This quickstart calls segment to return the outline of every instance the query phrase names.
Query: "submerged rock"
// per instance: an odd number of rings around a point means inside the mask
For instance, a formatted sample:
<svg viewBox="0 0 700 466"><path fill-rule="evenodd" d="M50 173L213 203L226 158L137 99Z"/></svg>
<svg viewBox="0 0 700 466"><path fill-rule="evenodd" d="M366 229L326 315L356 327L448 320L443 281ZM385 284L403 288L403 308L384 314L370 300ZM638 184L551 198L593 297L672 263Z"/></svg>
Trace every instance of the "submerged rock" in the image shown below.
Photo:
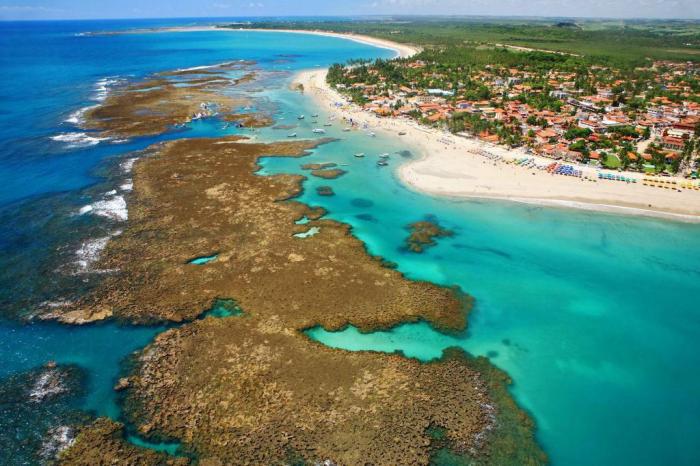
<svg viewBox="0 0 700 466"><path fill-rule="evenodd" d="M332 187L328 186L320 186L316 188L317 194L321 196L334 196L335 192L333 191Z"/></svg>
<svg viewBox="0 0 700 466"><path fill-rule="evenodd" d="M115 385L114 388L115 391L122 391L130 387L130 381L128 377L121 377Z"/></svg>
<svg viewBox="0 0 700 466"><path fill-rule="evenodd" d="M430 221L421 221L408 225L410 233L406 240L406 246L409 251L419 253L423 252L426 248L436 245L435 237L436 238L448 237L453 236L453 232L439 226L436 222Z"/></svg>
<svg viewBox="0 0 700 466"><path fill-rule="evenodd" d="M320 170L329 168L333 168L337 166L337 164L332 162L327 162L323 163L313 163L305 164L301 165L301 169L304 170Z"/></svg>
<svg viewBox="0 0 700 466"><path fill-rule="evenodd" d="M325 179L335 179L347 173L345 170L339 169L318 169L316 170L312 170L311 173L314 176Z"/></svg>

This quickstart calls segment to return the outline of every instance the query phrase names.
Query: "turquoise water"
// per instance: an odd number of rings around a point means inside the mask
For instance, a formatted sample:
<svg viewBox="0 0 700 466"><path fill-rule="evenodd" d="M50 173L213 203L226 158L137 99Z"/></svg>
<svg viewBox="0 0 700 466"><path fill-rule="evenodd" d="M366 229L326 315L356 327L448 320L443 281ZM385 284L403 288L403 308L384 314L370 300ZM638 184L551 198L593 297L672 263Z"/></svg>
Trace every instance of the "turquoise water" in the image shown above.
<svg viewBox="0 0 700 466"><path fill-rule="evenodd" d="M447 285L458 284L477 299L464 335L444 336L424 324L405 325L388 332L360 335L351 328L333 335L316 328L309 335L329 345L357 350L403 351L409 356L427 360L439 356L445 347L457 345L476 355L484 355L514 378L513 394L538 422L538 437L555 465L619 465L698 464L700 436L699 366L700 226L497 202L438 199L412 192L395 179L395 168L416 156L400 139L373 138L363 132L344 133L336 121L326 134L340 140L317 148L307 159L263 159L260 174L300 172L300 163L334 162L349 173L335 180L306 179L302 201L328 209L328 217L349 223L370 252L395 263L406 276ZM257 59L262 69L279 71L256 96L261 104L274 108L278 123L297 125L298 138L313 138L313 119L297 120L296 115L320 112L306 96L288 90L289 72L355 57L389 56L389 52L343 40L299 35L213 32L203 33L82 37L76 32L133 27L131 22L0 23L0 95L4 104L0 114L0 311L13 316L14 305L62 298L65 291L55 262L73 254L77 241L113 232L120 223L74 213L109 189L100 169L105 163L164 138L221 135L222 124L214 120L198 121L180 133L117 144L106 143L76 147L49 139L54 135L78 130L63 121L77 109L94 103L95 84L106 77L134 79L152 72L243 59ZM120 414L112 388L125 357L147 344L160 329L103 325L76 328L56 325L0 323L0 377L32 369L49 359L76 364L85 370L88 388L84 408L115 417ZM419 255L403 249L407 223L431 217L456 234ZM285 139L289 130L265 129L244 133L261 140ZM316 186L333 186L335 197L318 196ZM390 152L389 167L377 167L378 153ZM328 116L321 108L318 121L324 124ZM365 151L365 159L352 156Z"/></svg>
<svg viewBox="0 0 700 466"><path fill-rule="evenodd" d="M203 316L204 318L209 317L219 318L232 317L236 317L241 316L244 314L243 310L239 307L235 301L230 299L216 299L211 309L204 313Z"/></svg>
<svg viewBox="0 0 700 466"><path fill-rule="evenodd" d="M0 353L2 360L0 367L0 379L13 374L27 371L51 361L66 365L75 365L86 370L86 394L80 408L117 419L120 413L113 388L120 374L125 358L147 345L158 332L163 331L163 327L146 327L124 326L112 323L84 326L68 326L50 323L21 325L14 323L0 321Z"/></svg>
<svg viewBox="0 0 700 466"><path fill-rule="evenodd" d="M438 357L446 346L459 346L476 355L484 355L514 378L512 391L520 404L531 412L538 424L537 436L556 465L617 465L698 464L700 456L694 447L700 439L699 362L697 347L700 325L697 301L700 291L700 226L499 202L437 199L410 191L395 180L394 171L375 167L376 153L391 152L390 163L395 166L407 160L398 141L388 141L362 134L338 135L346 140L320 148L303 163L335 161L350 173L334 181L307 179L302 200L328 209L328 217L352 224L354 233L366 243L370 252L395 263L408 277L448 285L458 284L477 299L467 332L458 336L444 336L424 324L407 324L391 331L360 336L353 327L336 334L314 329L309 335L327 345L355 350L404 351L407 355L425 360ZM434 218L456 234L421 254L406 252L402 245L407 235L406 224L426 218ZM266 159L264 173L299 171L299 160ZM337 195L329 199L316 195L314 187L330 183ZM361 148L368 155L360 160L351 155Z"/></svg>
<svg viewBox="0 0 700 466"><path fill-rule="evenodd" d="M126 439L131 443L137 446L165 453L169 455L176 456L180 456L180 449L181 445L179 443L155 442L151 442L147 441L140 437L129 435Z"/></svg>
<svg viewBox="0 0 700 466"><path fill-rule="evenodd" d="M214 260L218 257L218 254L213 254L215 255L199 257L191 260L188 263L196 265L203 265L208 263Z"/></svg>

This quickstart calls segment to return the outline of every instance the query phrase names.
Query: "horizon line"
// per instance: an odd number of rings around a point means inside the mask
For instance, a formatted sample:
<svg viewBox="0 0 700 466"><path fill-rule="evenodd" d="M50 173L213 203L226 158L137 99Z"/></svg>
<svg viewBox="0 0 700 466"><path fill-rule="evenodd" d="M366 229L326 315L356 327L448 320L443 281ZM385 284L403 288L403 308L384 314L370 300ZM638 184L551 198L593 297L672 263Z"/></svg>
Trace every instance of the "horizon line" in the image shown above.
<svg viewBox="0 0 700 466"><path fill-rule="evenodd" d="M0 22L50 22L73 21L114 21L137 20L210 20L241 19L279 19L302 18L309 20L318 19L344 19L350 21L365 18L383 18L387 19L398 18L434 18L457 19L477 18L508 19L552 20L556 19L569 20L589 20L658 21L700 22L700 18L662 17L650 17L597 16L525 15L492 15L484 14L476 15L462 14L456 15L434 14L369 14L367 15L317 15L313 16L305 15L260 15L238 16L154 16L132 17L96 18L63 18L41 19L8 19L0 18Z"/></svg>

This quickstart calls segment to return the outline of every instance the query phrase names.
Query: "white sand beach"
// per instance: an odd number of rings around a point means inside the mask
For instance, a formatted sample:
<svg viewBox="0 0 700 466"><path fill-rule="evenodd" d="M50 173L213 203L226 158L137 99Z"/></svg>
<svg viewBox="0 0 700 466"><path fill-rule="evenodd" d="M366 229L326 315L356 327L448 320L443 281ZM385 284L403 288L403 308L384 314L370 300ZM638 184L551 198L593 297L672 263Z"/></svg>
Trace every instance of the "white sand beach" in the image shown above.
<svg viewBox="0 0 700 466"><path fill-rule="evenodd" d="M406 44L402 44L391 41L359 34L345 33L338 33L319 30L274 29L221 27L213 25L210 26L174 27L153 28L145 29L135 29L124 31L112 31L105 33L92 33L95 34L130 34L186 32L221 31L239 32L240 33L252 31L257 32L280 33L308 34L347 39L381 48L389 49L395 51L398 57L402 58L411 56L419 52L420 48L416 46Z"/></svg>
<svg viewBox="0 0 700 466"><path fill-rule="evenodd" d="M332 112L339 118L349 119L374 131L405 139L409 146L419 151L420 159L402 164L398 171L400 179L414 189L431 194L455 197L492 198L554 206L658 217L700 223L700 191L654 187L642 185L643 174L630 172L602 171L637 179L635 184L620 181L598 180L596 167L579 166L585 177L579 178L551 174L543 170L521 167L508 161L531 157L540 165L550 164L552 160L527 154L524 149L511 150L501 146L489 144L473 138L463 137L423 126L412 120L401 118L381 118L352 104L325 82L327 70L308 70L298 74L293 82L303 84L305 93L315 99L319 106ZM397 47L404 45L383 42L385 46ZM681 179L668 178L669 181L685 182ZM404 49L403 54L412 52Z"/></svg>

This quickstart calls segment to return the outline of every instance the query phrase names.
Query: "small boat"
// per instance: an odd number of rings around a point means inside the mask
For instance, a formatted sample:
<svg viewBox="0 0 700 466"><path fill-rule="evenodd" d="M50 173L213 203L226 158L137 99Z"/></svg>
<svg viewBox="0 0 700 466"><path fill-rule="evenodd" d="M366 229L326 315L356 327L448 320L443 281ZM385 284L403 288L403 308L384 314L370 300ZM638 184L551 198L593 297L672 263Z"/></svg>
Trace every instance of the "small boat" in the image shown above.
<svg viewBox="0 0 700 466"><path fill-rule="evenodd" d="M365 153L355 153L354 156L358 158L360 158L365 157Z"/></svg>
<svg viewBox="0 0 700 466"><path fill-rule="evenodd" d="M388 164L389 163L385 160L380 160L377 162L377 166L387 166Z"/></svg>
<svg viewBox="0 0 700 466"><path fill-rule="evenodd" d="M377 135L373 132L370 132L368 133L370 137L374 137Z"/></svg>
<svg viewBox="0 0 700 466"><path fill-rule="evenodd" d="M407 134L405 131L401 131L397 134L400 136L403 136Z"/></svg>
<svg viewBox="0 0 700 466"><path fill-rule="evenodd" d="M341 131L346 132L348 132L352 130L350 129L352 128L346 127Z"/></svg>
<svg viewBox="0 0 700 466"><path fill-rule="evenodd" d="M332 125L332 123L328 122L323 125L326 127L331 127Z"/></svg>
<svg viewBox="0 0 700 466"><path fill-rule="evenodd" d="M388 153L383 153L378 156L383 159L389 158L390 154Z"/></svg>
<svg viewBox="0 0 700 466"><path fill-rule="evenodd" d="M303 115L299 115L297 118L297 119L302 120L306 117L302 114Z"/></svg>
<svg viewBox="0 0 700 466"><path fill-rule="evenodd" d="M316 113L312 115L312 118L318 118L319 115Z"/></svg>
<svg viewBox="0 0 700 466"><path fill-rule="evenodd" d="M320 128L316 128L312 130L313 133L318 134L324 134L327 132L324 129Z"/></svg>
<svg viewBox="0 0 700 466"><path fill-rule="evenodd" d="M287 137L292 138L293 138L297 137L297 133L291 133L290 135L289 133Z"/></svg>

